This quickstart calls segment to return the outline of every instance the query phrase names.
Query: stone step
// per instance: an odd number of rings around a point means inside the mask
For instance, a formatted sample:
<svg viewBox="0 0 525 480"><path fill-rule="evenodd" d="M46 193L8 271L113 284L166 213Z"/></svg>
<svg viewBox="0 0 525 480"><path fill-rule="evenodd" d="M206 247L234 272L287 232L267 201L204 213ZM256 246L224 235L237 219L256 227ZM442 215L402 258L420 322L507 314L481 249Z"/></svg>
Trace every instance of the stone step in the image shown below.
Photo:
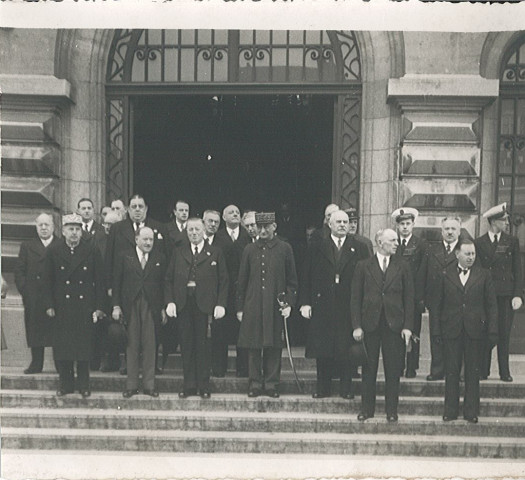
<svg viewBox="0 0 525 480"><path fill-rule="evenodd" d="M11 449L66 450L118 450L123 451L190 452L289 454L305 453L314 454L327 453L345 455L408 455L432 457L448 457L523 458L525 454L525 439L476 436L469 437L389 434L381 435L361 433L331 433L245 432L184 431L110 430L13 428L7 427L2 429L2 448L7 450ZM392 425L392 432L396 431L397 426Z"/></svg>
<svg viewBox="0 0 525 480"><path fill-rule="evenodd" d="M469 424L464 419L446 423L438 416L402 416L395 427L388 423L383 415L359 423L355 415L295 412L195 411L106 410L102 411L83 408L76 408L73 415L71 410L43 408L36 410L24 408L0 409L3 428L11 427L16 428L136 430L168 430L238 432L306 432L360 434L383 434L412 435L416 432L420 435L472 436L521 438L525 429L525 418L481 418L478 425Z"/></svg>
<svg viewBox="0 0 525 480"><path fill-rule="evenodd" d="M5 368L0 378L2 389L21 390L52 390L57 388L58 376L53 373L44 373L32 375L23 375L19 369ZM513 383L505 383L495 378L481 382L481 396L487 398L525 398L525 380L520 377ZM444 381L427 382L423 377L413 379L402 379L400 394L407 396L444 396ZM92 372L90 377L92 391L101 392L117 392L125 389L125 377L115 372L106 373L98 372ZM237 378L234 373L229 372L225 378L211 378L211 392L226 393L247 393L248 383L247 378ZM182 389L182 372L175 370L169 370L155 378L157 387L161 392L176 392ZM286 369L282 373L280 391L284 394L298 394L299 390L292 373ZM304 394L310 394L314 392L316 387L316 377L313 371L299 371L298 374ZM379 395L384 394L384 377L379 373L377 386ZM355 394L359 394L361 390L361 379L354 379L352 388ZM339 381L335 379L332 383L334 395L338 393Z"/></svg>
<svg viewBox="0 0 525 480"><path fill-rule="evenodd" d="M278 400L267 397L249 398L244 394L212 394L210 399L204 400L199 397L179 398L177 393L161 393L160 397L155 399L141 394L125 400L120 393L93 392L90 398L84 399L77 393L58 398L53 391L1 390L0 395L0 404L3 409L14 408L55 409L53 408L120 410L191 411L258 412L296 412L358 415L361 402L359 396L352 400L345 400L339 397L315 399L308 395L282 395ZM500 417L525 418L525 398L515 399L498 399L482 398L480 406L480 418ZM420 415L440 418L443 412L443 397L426 397L400 396L398 410L400 415ZM384 411L384 397L377 397L376 410L379 417Z"/></svg>

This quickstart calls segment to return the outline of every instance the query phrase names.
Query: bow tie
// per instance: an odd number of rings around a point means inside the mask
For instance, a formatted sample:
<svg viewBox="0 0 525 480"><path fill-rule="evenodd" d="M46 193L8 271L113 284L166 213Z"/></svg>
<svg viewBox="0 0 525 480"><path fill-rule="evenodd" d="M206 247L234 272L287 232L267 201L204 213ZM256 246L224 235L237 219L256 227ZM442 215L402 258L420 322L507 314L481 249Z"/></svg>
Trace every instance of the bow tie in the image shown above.
<svg viewBox="0 0 525 480"><path fill-rule="evenodd" d="M458 267L458 270L459 274L463 274L466 275L469 271L468 267L467 269L463 269L460 267Z"/></svg>

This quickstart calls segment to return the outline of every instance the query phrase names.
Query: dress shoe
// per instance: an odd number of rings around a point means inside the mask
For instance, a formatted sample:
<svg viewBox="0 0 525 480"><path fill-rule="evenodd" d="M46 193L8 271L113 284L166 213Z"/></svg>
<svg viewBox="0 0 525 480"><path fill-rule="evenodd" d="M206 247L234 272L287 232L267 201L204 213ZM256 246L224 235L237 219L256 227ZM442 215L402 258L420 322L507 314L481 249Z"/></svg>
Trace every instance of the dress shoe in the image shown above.
<svg viewBox="0 0 525 480"><path fill-rule="evenodd" d="M444 420L442 421L448 422L452 421L457 420L457 416L455 416L443 415L442 419Z"/></svg>
<svg viewBox="0 0 525 480"><path fill-rule="evenodd" d="M135 395L139 394L139 393L138 389L133 389L129 390L125 390L122 395L123 395L124 398L129 398Z"/></svg>
<svg viewBox="0 0 525 480"><path fill-rule="evenodd" d="M204 390L200 392L200 397L204 399L209 399L211 396L210 392L208 390Z"/></svg>
<svg viewBox="0 0 525 480"><path fill-rule="evenodd" d="M407 370L405 373L405 377L408 378L415 378L416 376L416 371L414 370Z"/></svg>
<svg viewBox="0 0 525 480"><path fill-rule="evenodd" d="M183 399L188 397L197 395L197 393L196 389L187 389L189 390L184 390L178 393L179 398Z"/></svg>
<svg viewBox="0 0 525 480"><path fill-rule="evenodd" d="M394 415L388 415L387 418L387 422L390 423L397 423L398 421L398 415L396 414Z"/></svg>
<svg viewBox="0 0 525 480"><path fill-rule="evenodd" d="M426 377L427 382L428 381L434 381L443 380L444 378L444 376L442 375L435 375L431 374Z"/></svg>
<svg viewBox="0 0 525 480"><path fill-rule="evenodd" d="M269 389L271 390L267 390L266 393L267 396L273 398L279 398L280 396L279 392L278 391L274 389Z"/></svg>
<svg viewBox="0 0 525 480"><path fill-rule="evenodd" d="M62 397L68 394L73 393L72 391L68 390L58 389L56 392L56 396L58 397Z"/></svg>
<svg viewBox="0 0 525 480"><path fill-rule="evenodd" d="M42 368L39 369L35 367L30 365L29 367L24 370L24 374L35 374L40 373L42 372Z"/></svg>
<svg viewBox="0 0 525 480"><path fill-rule="evenodd" d="M500 379L501 381L506 382L513 382L513 377L509 375L507 376L501 376Z"/></svg>
<svg viewBox="0 0 525 480"><path fill-rule="evenodd" d="M147 395L155 398L159 397L159 393L157 390L153 389L144 389L143 392L144 395Z"/></svg>
<svg viewBox="0 0 525 480"><path fill-rule="evenodd" d="M348 400L354 399L354 395L350 393L344 393L340 395L341 397L342 398Z"/></svg>
<svg viewBox="0 0 525 480"><path fill-rule="evenodd" d="M252 398L259 397L261 394L262 396L262 391L260 389L254 388L255 389L250 389L248 393L248 397Z"/></svg>
<svg viewBox="0 0 525 480"><path fill-rule="evenodd" d="M358 414L357 419L362 422L370 418L372 418L375 416L372 414L370 414L362 412Z"/></svg>
<svg viewBox="0 0 525 480"><path fill-rule="evenodd" d="M330 397L330 394L326 393L324 393L316 392L312 394L312 398L316 399L320 399Z"/></svg>
<svg viewBox="0 0 525 480"><path fill-rule="evenodd" d="M88 390L84 390L80 392L80 393L82 397L83 398L87 398L91 396L91 392Z"/></svg>
<svg viewBox="0 0 525 480"><path fill-rule="evenodd" d="M476 416L472 416L474 417L464 417L465 419L468 423L477 424L478 422L478 417Z"/></svg>

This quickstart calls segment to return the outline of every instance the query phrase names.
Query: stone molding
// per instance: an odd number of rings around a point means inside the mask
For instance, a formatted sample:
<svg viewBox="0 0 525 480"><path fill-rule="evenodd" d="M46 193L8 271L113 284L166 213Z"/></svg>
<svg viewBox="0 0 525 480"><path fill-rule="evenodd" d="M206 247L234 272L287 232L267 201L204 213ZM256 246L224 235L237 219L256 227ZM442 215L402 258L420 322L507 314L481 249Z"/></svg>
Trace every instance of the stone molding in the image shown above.
<svg viewBox="0 0 525 480"><path fill-rule="evenodd" d="M19 99L22 103L24 98L33 103L45 104L54 106L55 105L74 103L74 93L71 84L67 80L58 78L51 75L26 75L0 74L0 86L3 102L16 103Z"/></svg>

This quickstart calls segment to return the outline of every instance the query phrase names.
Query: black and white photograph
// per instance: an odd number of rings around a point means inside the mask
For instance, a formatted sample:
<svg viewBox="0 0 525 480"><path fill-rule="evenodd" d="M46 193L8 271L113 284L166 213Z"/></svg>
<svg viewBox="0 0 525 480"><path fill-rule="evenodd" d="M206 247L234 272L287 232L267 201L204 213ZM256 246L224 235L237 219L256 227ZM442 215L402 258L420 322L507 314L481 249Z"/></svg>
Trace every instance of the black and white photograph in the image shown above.
<svg viewBox="0 0 525 480"><path fill-rule="evenodd" d="M525 33L516 18L525 18L523 5L445 5L440 2L356 2L329 0L235 0L15 2L0 3L1 268L0 473L1 479L115 479L500 478L525 478L525 59Z"/></svg>

